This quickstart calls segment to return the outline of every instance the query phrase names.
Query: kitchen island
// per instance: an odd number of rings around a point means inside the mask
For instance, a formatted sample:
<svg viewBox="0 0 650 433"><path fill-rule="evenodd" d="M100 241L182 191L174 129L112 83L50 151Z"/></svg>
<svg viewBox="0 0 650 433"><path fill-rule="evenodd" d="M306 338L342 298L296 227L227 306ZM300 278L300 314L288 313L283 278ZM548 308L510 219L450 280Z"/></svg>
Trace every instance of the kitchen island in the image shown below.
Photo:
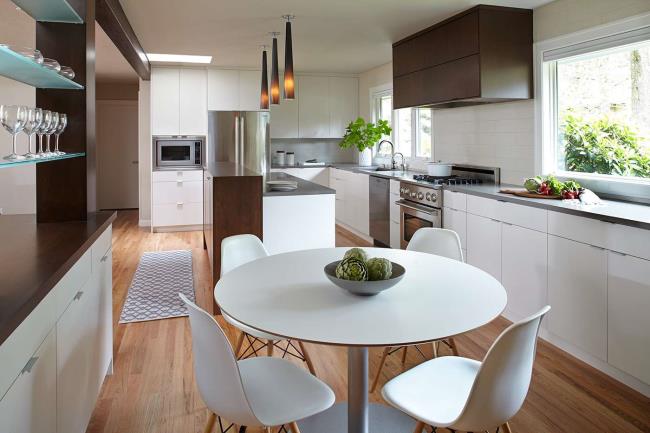
<svg viewBox="0 0 650 433"><path fill-rule="evenodd" d="M289 180L297 182L297 189L290 191L271 191L266 184L263 196L263 242L270 254L274 254L305 249L335 247L335 190L282 172L272 172L267 175L266 180Z"/></svg>

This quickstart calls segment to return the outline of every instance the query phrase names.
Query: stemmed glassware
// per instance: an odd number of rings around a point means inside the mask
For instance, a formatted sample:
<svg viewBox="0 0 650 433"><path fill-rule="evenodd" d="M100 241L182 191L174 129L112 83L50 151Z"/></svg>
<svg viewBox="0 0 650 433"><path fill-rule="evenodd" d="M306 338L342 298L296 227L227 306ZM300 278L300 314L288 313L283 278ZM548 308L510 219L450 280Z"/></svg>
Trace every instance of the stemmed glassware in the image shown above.
<svg viewBox="0 0 650 433"><path fill-rule="evenodd" d="M43 117L42 122L37 132L39 139L39 149L37 154L41 159L47 156L44 150L44 136L49 129L52 121L52 112L48 110L43 110Z"/></svg>
<svg viewBox="0 0 650 433"><path fill-rule="evenodd" d="M43 121L43 110L39 108L29 108L27 111L27 116L23 132L28 136L28 152L24 156L25 158L30 159L41 158L37 153L33 153L32 150L33 137L39 130ZM38 151L35 148L34 151Z"/></svg>
<svg viewBox="0 0 650 433"><path fill-rule="evenodd" d="M25 106L7 105L0 105L0 122L5 129L12 135L12 153L9 155L4 157L4 159L13 161L26 159L25 157L17 153L16 135L23 130L27 115L27 110Z"/></svg>
<svg viewBox="0 0 650 433"><path fill-rule="evenodd" d="M59 150L59 138L65 129L67 125L67 114L59 114L59 120L55 132L56 139L55 144L55 149L53 153L58 156L65 155L65 152Z"/></svg>
<svg viewBox="0 0 650 433"><path fill-rule="evenodd" d="M47 141L45 155L47 157L51 157L56 155L51 151L51 137L55 132L58 126L59 120L59 113L55 112L51 112L51 121L47 130L45 133L47 138Z"/></svg>

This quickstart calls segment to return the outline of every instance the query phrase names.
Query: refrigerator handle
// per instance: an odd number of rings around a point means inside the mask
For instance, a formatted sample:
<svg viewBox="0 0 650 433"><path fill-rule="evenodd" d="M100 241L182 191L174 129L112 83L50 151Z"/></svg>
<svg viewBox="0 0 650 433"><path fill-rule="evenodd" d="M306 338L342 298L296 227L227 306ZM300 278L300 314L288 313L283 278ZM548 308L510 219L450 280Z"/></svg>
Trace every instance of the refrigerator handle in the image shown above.
<svg viewBox="0 0 650 433"><path fill-rule="evenodd" d="M235 113L235 162L238 166L239 165L239 161L240 141L240 128L239 124L240 120L238 112L236 115Z"/></svg>
<svg viewBox="0 0 650 433"><path fill-rule="evenodd" d="M240 164L244 165L245 161L245 115L241 114L240 115L240 148L240 153L241 151L240 158Z"/></svg>

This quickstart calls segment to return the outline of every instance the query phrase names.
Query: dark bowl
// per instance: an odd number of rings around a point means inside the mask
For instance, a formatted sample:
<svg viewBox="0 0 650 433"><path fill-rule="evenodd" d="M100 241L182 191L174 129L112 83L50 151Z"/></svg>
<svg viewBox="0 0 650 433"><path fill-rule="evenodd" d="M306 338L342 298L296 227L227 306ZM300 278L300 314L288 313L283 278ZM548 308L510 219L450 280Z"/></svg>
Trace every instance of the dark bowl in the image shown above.
<svg viewBox="0 0 650 433"><path fill-rule="evenodd" d="M353 294L363 296L373 296L396 285L405 275L405 268L397 263L392 262L392 274L390 278L386 280L370 281L356 281L341 279L336 277L336 269L341 260L327 264L324 268L325 274L330 281L336 285Z"/></svg>

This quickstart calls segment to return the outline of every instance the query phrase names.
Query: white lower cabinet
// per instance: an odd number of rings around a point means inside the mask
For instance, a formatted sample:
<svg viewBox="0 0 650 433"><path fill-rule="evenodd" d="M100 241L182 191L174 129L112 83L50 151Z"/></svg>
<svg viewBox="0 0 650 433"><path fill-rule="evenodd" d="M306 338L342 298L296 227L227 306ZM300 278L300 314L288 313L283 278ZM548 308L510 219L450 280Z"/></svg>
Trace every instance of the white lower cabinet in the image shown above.
<svg viewBox="0 0 650 433"><path fill-rule="evenodd" d="M548 315L547 326L548 330L574 346L593 356L605 361L607 360L607 251L601 248L562 238L557 236L548 235L548 301L552 308Z"/></svg>
<svg viewBox="0 0 650 433"><path fill-rule="evenodd" d="M609 251L608 265L608 362L615 367L641 380L650 385L650 315L648 311L650 304L650 261Z"/></svg>
<svg viewBox="0 0 650 433"><path fill-rule="evenodd" d="M508 300L505 316L514 321L519 320L537 311L546 304L547 296L547 234L502 222L502 264L501 281L507 292Z"/></svg>
<svg viewBox="0 0 650 433"><path fill-rule="evenodd" d="M180 226L196 226L202 224L203 220L203 175L201 170L182 170L178 171L153 171L152 176L152 228Z"/></svg>
<svg viewBox="0 0 650 433"><path fill-rule="evenodd" d="M0 401L0 419L2 423L0 428L3 432L18 433L52 433L57 423L57 358L56 332L52 329L36 352L28 359L22 371L4 396ZM57 430L61 432L66 430Z"/></svg>
<svg viewBox="0 0 650 433"><path fill-rule="evenodd" d="M467 263L477 267L487 272L500 281L501 279L501 222L492 219L467 213Z"/></svg>
<svg viewBox="0 0 650 433"><path fill-rule="evenodd" d="M461 242L461 246L464 251L467 249L467 213L463 211L454 209L447 207L443 207L443 228L455 231L459 237Z"/></svg>
<svg viewBox="0 0 650 433"><path fill-rule="evenodd" d="M329 177L330 181L330 187L336 191L336 208L335 212L337 222L344 224L353 229L362 235L369 236L369 175L331 168Z"/></svg>

